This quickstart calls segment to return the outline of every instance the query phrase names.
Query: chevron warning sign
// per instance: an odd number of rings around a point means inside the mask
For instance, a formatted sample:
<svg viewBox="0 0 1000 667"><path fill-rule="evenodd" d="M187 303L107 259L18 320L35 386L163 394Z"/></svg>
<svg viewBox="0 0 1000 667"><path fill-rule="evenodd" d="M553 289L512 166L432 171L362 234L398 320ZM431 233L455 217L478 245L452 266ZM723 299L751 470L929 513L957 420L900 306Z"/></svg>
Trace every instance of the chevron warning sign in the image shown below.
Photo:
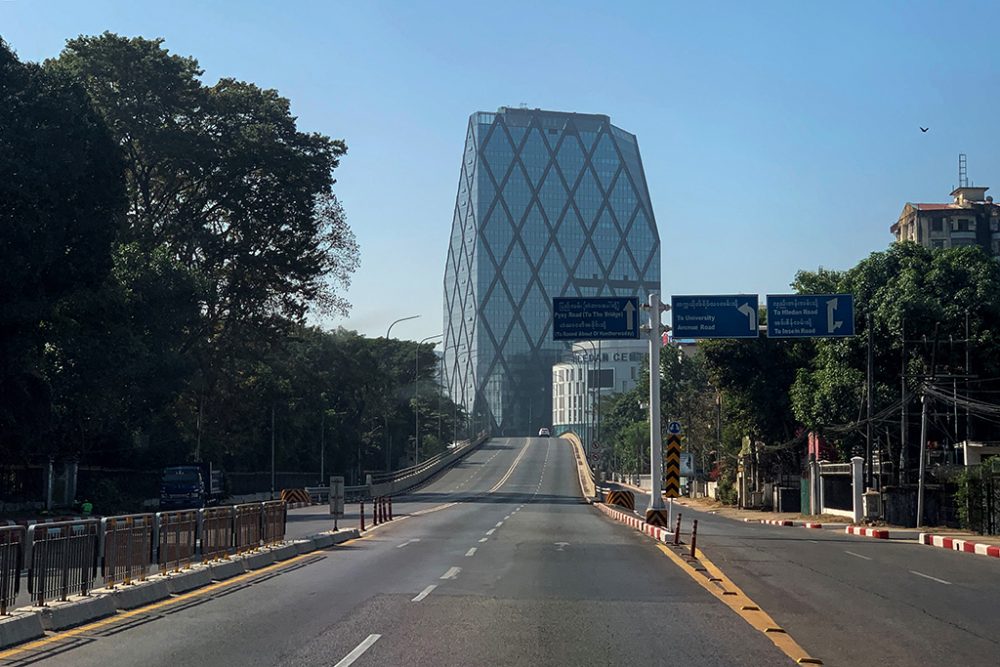
<svg viewBox="0 0 1000 667"><path fill-rule="evenodd" d="M646 523L663 528L669 528L669 513L667 509L647 509L645 517Z"/></svg>
<svg viewBox="0 0 1000 667"><path fill-rule="evenodd" d="M635 510L635 504L634 495L631 491L619 490L610 490L606 492L605 499L605 504L614 504L630 510Z"/></svg>
<svg viewBox="0 0 1000 667"><path fill-rule="evenodd" d="M670 434L667 439L667 445L665 450L664 463L664 495L668 498L675 498L680 496L680 480L681 436L678 434Z"/></svg>

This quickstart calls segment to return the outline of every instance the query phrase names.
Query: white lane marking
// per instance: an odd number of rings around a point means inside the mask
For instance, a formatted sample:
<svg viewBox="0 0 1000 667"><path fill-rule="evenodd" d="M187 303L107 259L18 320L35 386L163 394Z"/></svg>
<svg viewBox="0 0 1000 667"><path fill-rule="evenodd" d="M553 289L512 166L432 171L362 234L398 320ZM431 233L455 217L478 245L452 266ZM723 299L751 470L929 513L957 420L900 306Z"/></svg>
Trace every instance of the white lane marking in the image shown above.
<svg viewBox="0 0 1000 667"><path fill-rule="evenodd" d="M564 551L565 546L569 546L570 543L566 542L556 542L558 543L553 543L558 547L556 551Z"/></svg>
<svg viewBox="0 0 1000 667"><path fill-rule="evenodd" d="M429 585L415 597L410 601L415 602L420 602L430 594L438 585Z"/></svg>
<svg viewBox="0 0 1000 667"><path fill-rule="evenodd" d="M911 573L921 577L935 581L939 583L947 585L951 585L951 582L919 572L918 571L910 570Z"/></svg>
<svg viewBox="0 0 1000 667"><path fill-rule="evenodd" d="M484 537L479 540L480 543L482 543L489 541L487 537Z"/></svg>
<svg viewBox="0 0 1000 667"><path fill-rule="evenodd" d="M461 567L451 567L445 574L440 577L441 580L454 579L461 571Z"/></svg>
<svg viewBox="0 0 1000 667"><path fill-rule="evenodd" d="M334 667L347 667L352 664L379 639L381 638L381 634L371 634L353 650L337 663Z"/></svg>
<svg viewBox="0 0 1000 667"><path fill-rule="evenodd" d="M511 516L511 514L509 514L505 516L504 520L509 520Z"/></svg>
<svg viewBox="0 0 1000 667"><path fill-rule="evenodd" d="M470 557L474 555L477 551L477 547L472 547L467 551L465 555L466 557Z"/></svg>
<svg viewBox="0 0 1000 667"><path fill-rule="evenodd" d="M495 531L497 529L493 528L489 529L491 530L486 531L485 535L492 535Z"/></svg>
<svg viewBox="0 0 1000 667"><path fill-rule="evenodd" d="M419 542L419 538L414 538L409 540L408 540L396 546L398 547L395 548L402 548L412 543Z"/></svg>
<svg viewBox="0 0 1000 667"><path fill-rule="evenodd" d="M503 525L503 521L499 521L495 526L497 528L501 527Z"/></svg>
<svg viewBox="0 0 1000 667"><path fill-rule="evenodd" d="M850 551L845 550L845 553L861 559L872 561L872 558L863 555Z"/></svg>
<svg viewBox="0 0 1000 667"><path fill-rule="evenodd" d="M810 542L815 544L819 544L819 542L815 540L807 540Z"/></svg>

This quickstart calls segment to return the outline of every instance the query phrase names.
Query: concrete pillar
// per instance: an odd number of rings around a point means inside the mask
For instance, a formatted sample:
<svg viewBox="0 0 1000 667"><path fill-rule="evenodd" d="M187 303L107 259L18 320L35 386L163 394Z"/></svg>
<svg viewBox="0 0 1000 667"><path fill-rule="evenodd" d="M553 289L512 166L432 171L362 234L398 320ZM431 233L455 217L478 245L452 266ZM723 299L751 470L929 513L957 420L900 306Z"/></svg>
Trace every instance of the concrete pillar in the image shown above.
<svg viewBox="0 0 1000 667"><path fill-rule="evenodd" d="M861 456L854 456L851 460L852 501L853 511L853 519L854 523L860 523L863 516L863 500L862 502L864 487L864 460Z"/></svg>
<svg viewBox="0 0 1000 667"><path fill-rule="evenodd" d="M809 480L809 497L810 505L808 514L815 515L820 514L820 485L819 464L814 454L810 454L808 466Z"/></svg>

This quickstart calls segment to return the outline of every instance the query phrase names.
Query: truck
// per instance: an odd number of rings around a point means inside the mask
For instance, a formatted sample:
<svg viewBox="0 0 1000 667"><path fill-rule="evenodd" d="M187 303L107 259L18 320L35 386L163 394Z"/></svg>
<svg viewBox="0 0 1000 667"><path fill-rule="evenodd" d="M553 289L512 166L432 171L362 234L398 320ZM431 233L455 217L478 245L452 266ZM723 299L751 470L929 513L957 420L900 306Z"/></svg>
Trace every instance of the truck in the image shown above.
<svg viewBox="0 0 1000 667"><path fill-rule="evenodd" d="M221 470L215 469L209 464L191 464L164 468L161 480L159 506L161 510L201 508L220 504L225 495L223 474Z"/></svg>

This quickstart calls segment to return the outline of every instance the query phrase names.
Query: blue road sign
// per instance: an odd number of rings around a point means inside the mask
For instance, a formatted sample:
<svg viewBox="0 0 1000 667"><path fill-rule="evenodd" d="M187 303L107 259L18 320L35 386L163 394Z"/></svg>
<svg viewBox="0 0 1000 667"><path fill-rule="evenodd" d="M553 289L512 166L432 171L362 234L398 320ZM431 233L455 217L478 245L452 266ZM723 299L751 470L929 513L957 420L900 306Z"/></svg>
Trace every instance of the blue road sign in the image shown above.
<svg viewBox="0 0 1000 667"><path fill-rule="evenodd" d="M553 340L558 341L609 339L639 339L639 324L640 314L638 298L634 297L554 297L553 302Z"/></svg>
<svg viewBox="0 0 1000 667"><path fill-rule="evenodd" d="M734 338L758 338L758 295L733 295L677 296L671 297L671 313L672 317L671 332L675 339Z"/></svg>
<svg viewBox="0 0 1000 667"><path fill-rule="evenodd" d="M682 427L680 422L676 421L670 421L667 428L668 433L675 435L679 435L682 431Z"/></svg>
<svg viewBox="0 0 1000 667"><path fill-rule="evenodd" d="M768 338L841 337L855 336L853 298L852 294L828 294L826 295L767 295L767 318Z"/></svg>

